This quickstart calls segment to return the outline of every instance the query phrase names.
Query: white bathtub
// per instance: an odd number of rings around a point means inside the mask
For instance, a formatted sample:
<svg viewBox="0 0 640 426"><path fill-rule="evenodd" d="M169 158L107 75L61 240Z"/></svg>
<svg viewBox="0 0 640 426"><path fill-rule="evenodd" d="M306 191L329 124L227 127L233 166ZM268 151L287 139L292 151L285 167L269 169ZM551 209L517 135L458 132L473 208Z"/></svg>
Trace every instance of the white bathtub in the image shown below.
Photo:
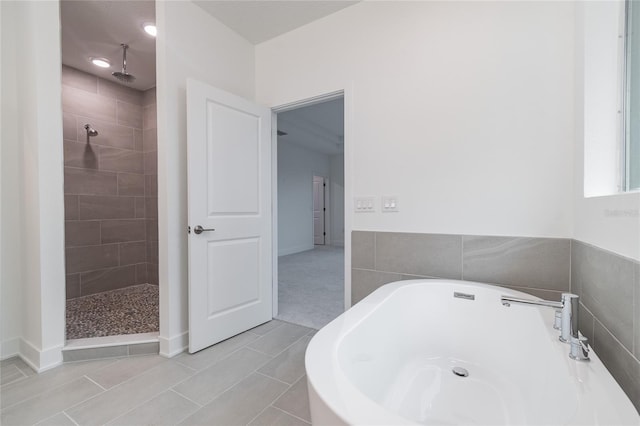
<svg viewBox="0 0 640 426"><path fill-rule="evenodd" d="M312 420L314 425L400 425L419 424L458 425L462 424L507 425L597 425L640 424L640 417L629 400L592 350L590 362L577 362L568 357L569 346L558 341L558 333L553 327L554 309L518 305L502 306L500 295L534 298L529 295L499 287L476 283L446 280L413 280L389 284L377 290L317 333L309 344L305 358ZM452 367L462 367L469 371L468 377L459 377L452 373ZM454 292L473 294L476 300L453 298Z"/></svg>

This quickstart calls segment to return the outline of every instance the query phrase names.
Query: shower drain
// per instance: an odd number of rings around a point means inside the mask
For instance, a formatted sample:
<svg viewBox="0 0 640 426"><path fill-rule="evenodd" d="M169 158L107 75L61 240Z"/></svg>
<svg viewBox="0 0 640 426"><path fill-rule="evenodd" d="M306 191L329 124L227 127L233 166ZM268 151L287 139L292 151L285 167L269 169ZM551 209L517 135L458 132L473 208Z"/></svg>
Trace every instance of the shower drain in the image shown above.
<svg viewBox="0 0 640 426"><path fill-rule="evenodd" d="M452 371L456 376L463 377L467 377L469 374L468 370L464 369L466 368L458 367L453 367Z"/></svg>

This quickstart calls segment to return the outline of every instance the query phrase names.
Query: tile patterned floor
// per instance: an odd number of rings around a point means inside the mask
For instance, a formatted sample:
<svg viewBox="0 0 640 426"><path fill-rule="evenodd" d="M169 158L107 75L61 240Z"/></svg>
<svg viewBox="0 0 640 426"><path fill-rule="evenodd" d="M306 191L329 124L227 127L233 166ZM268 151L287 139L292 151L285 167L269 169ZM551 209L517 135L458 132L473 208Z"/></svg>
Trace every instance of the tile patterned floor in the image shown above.
<svg viewBox="0 0 640 426"><path fill-rule="evenodd" d="M67 339L73 339L155 332L159 331L159 306L158 285L143 284L125 288L67 300L66 309L66 329Z"/></svg>
<svg viewBox="0 0 640 426"><path fill-rule="evenodd" d="M202 425L309 425L310 421L304 365L304 352L315 330L280 321L274 320L192 355L185 353L171 359L166 359L159 356L147 356L68 363L39 375L34 374L21 360L15 358L0 362L1 379L0 394L0 425L89 425L98 424L121 425L161 424Z"/></svg>

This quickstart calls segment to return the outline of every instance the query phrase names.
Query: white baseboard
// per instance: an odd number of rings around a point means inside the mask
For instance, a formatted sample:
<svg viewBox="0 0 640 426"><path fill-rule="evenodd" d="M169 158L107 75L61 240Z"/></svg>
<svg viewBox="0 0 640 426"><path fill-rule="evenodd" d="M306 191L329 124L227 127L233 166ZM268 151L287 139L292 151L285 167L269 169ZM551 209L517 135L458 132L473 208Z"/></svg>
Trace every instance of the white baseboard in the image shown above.
<svg viewBox="0 0 640 426"><path fill-rule="evenodd" d="M8 339L4 341L0 342L0 360L4 360L19 355L20 351L20 338L11 338L13 339Z"/></svg>
<svg viewBox="0 0 640 426"><path fill-rule="evenodd" d="M63 363L62 352L63 346L54 347L44 350L39 350L31 343L24 339L20 339L20 344L19 355L25 363L26 363L37 372L40 373L58 366Z"/></svg>
<svg viewBox="0 0 640 426"><path fill-rule="evenodd" d="M315 247L312 243L311 245L303 245L294 247L284 248L279 248L278 251L278 256L283 256L297 253L305 251L311 250Z"/></svg>
<svg viewBox="0 0 640 426"><path fill-rule="evenodd" d="M332 247L333 246L340 247L344 247L344 240L335 240L331 242Z"/></svg>
<svg viewBox="0 0 640 426"><path fill-rule="evenodd" d="M160 345L159 354L164 357L171 358L187 350L188 346L188 330L180 334L169 338L161 336L157 337Z"/></svg>

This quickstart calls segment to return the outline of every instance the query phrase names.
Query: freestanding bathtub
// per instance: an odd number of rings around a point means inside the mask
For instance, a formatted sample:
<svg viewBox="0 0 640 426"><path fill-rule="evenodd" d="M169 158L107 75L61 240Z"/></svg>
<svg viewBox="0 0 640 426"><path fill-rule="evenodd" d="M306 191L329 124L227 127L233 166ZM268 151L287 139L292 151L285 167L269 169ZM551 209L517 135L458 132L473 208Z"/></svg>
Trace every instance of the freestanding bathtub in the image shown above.
<svg viewBox="0 0 640 426"><path fill-rule="evenodd" d="M558 332L553 329L554 311L549 308L519 305L503 306L499 298L504 295L535 299L529 295L504 288L472 282L445 280L413 280L388 284L377 290L318 332L309 344L305 358L312 420L314 425L597 425L640 424L640 416L594 352L590 352L591 361L581 362L568 358L569 346L558 340ZM454 297L455 292L473 295L474 299Z"/></svg>

